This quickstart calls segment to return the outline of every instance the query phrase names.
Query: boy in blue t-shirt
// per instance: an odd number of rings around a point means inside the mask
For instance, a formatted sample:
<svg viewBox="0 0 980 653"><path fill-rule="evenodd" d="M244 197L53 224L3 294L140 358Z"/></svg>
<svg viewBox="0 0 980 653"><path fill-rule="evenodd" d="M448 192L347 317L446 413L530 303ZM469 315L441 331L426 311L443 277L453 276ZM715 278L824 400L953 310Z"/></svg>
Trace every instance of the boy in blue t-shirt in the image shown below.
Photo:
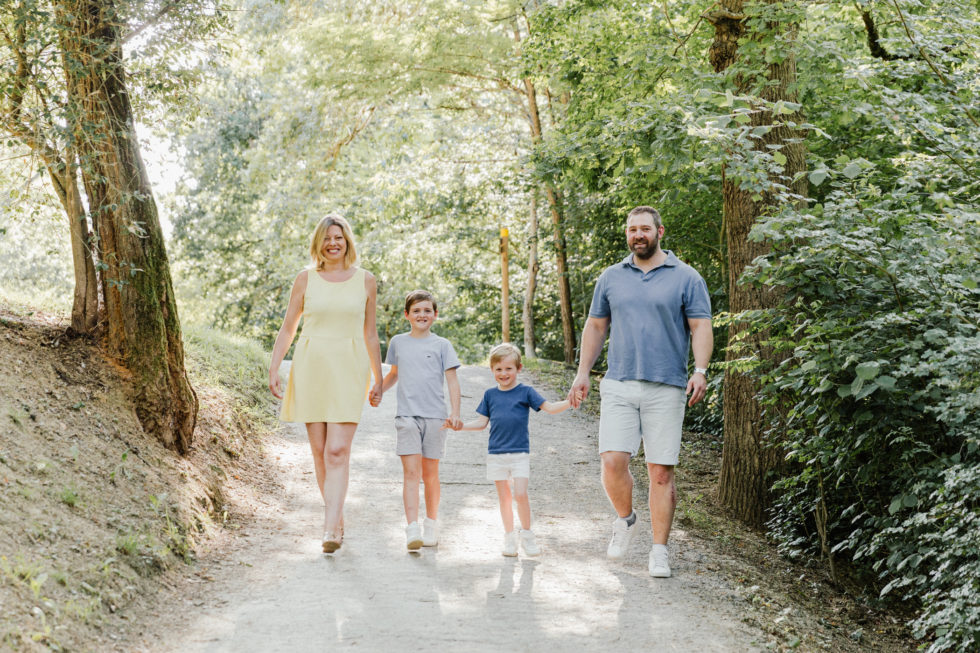
<svg viewBox="0 0 980 653"><path fill-rule="evenodd" d="M445 452L446 441L445 428L460 427L460 389L456 370L461 364L449 340L430 332L438 314L436 302L430 292L416 289L406 296L405 315L411 326L410 332L396 335L390 341L385 361L392 366L383 380L383 393L397 383L396 440L396 454L400 456L403 467L403 500L406 518L406 543L409 550L416 551L422 546L435 546L438 542L438 511L440 499L439 462ZM419 482L424 483L425 508L426 514L424 522L419 521ZM447 417L444 392L444 380L448 391L451 407Z"/></svg>
<svg viewBox="0 0 980 653"><path fill-rule="evenodd" d="M476 411L483 417L464 423L458 430L481 430L490 425L487 464L487 478L495 482L505 534L502 555L515 557L518 552L518 535L514 528L512 500L516 500L518 513L521 524L520 541L526 555L534 556L541 553L531 530L531 515L527 490L529 481L529 440L528 421L530 408L557 415L570 407L570 401L548 402L532 387L517 382L517 376L522 367L520 351L513 344L505 343L493 348L490 353L490 366L498 387L487 389Z"/></svg>

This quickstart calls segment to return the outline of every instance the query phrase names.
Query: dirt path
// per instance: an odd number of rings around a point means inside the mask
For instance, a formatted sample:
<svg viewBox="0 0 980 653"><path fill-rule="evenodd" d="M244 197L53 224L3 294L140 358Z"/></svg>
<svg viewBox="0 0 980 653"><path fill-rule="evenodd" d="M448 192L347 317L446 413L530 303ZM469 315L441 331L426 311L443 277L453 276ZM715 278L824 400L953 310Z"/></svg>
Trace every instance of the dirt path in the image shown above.
<svg viewBox="0 0 980 653"><path fill-rule="evenodd" d="M441 469L443 488L440 546L415 554L405 551L401 497L401 468L393 447L394 393L389 393L379 409L366 408L353 447L350 491L345 509L347 529L344 547L334 557L320 554L321 504L315 488L305 429L293 426L268 447L284 486L280 496L255 496L256 518L226 559L202 562L202 582L171 598L172 606L161 605L160 613L176 616L162 634L145 633L135 646L148 651L324 651L340 646L364 650L449 649L472 651L557 650L760 651L767 637L743 624L737 611L736 590L705 567L705 556L681 529L672 534L672 579L654 579L648 576L649 527L641 529L625 562L611 563L604 555L612 514L599 484L594 421L571 410L558 416L531 414L532 461L531 498L536 534L544 552L537 558L506 558L500 555L502 532L493 485L484 478L485 433L452 433ZM471 416L491 377L484 368L465 367L460 369L464 418ZM648 524L646 512L637 511L642 523Z"/></svg>

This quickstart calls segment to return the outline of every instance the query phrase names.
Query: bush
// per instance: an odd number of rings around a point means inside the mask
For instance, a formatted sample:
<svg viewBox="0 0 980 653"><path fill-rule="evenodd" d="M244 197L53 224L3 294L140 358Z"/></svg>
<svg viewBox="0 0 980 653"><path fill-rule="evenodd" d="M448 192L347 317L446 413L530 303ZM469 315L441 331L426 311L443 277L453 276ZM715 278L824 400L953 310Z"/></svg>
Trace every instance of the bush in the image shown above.
<svg viewBox="0 0 980 653"><path fill-rule="evenodd" d="M876 582L882 596L915 601L922 608L912 625L917 636L932 639L929 651L976 650L980 642L980 430L976 417L980 401L980 359L977 214L924 207L915 195L893 191L888 197L854 187L835 191L810 214L789 212L759 224L754 235L772 241L774 251L751 272L751 281L776 286L785 293L783 307L756 317L755 327L766 330L786 358L767 374L763 398L773 444L784 448L789 470L775 485L775 508L770 526L787 552L817 552L850 556L864 580Z"/></svg>

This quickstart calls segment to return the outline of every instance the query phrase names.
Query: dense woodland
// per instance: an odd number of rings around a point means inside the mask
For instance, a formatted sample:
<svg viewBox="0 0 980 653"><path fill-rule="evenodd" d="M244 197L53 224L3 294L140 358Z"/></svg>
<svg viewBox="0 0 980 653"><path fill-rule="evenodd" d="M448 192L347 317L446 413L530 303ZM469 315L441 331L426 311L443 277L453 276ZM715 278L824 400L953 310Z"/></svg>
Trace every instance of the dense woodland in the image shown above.
<svg viewBox="0 0 980 653"><path fill-rule="evenodd" d="M100 338L107 352L132 371L145 427L180 452L192 439L196 401L185 377L178 317L245 334L269 345L278 327L293 278L306 263L310 229L325 212L340 211L354 223L362 264L379 278L379 328L383 342L404 328L400 306L406 291L425 286L440 299L439 331L474 363L501 337L500 227L510 229L510 337L533 356L571 363L599 271L626 255L622 229L627 211L638 203L658 206L666 227L664 246L701 271L713 295L717 339L709 399L689 414L688 426L724 437L724 461L718 499L742 519L769 532L785 555L812 558L874 597L917 606L912 627L932 652L980 647L980 290L980 9L965 0L754 1L463 1L360 2L320 0L11 0L0 5L0 276L4 298L70 306L72 331ZM170 145L184 173L173 193L154 194L140 156L137 122Z"/></svg>

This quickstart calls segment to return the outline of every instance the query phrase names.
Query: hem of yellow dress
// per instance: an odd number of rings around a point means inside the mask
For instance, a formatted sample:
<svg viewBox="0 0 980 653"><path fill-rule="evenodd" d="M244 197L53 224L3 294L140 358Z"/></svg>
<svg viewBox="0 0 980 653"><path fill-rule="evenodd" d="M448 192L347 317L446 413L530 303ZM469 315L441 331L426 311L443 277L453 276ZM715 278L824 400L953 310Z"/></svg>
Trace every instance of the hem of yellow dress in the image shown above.
<svg viewBox="0 0 980 653"><path fill-rule="evenodd" d="M280 416L279 420L284 423L306 424L307 423L352 423L359 424L361 417L360 415L353 419L334 418L326 419L319 417L314 417L310 419L291 417L286 417Z"/></svg>

